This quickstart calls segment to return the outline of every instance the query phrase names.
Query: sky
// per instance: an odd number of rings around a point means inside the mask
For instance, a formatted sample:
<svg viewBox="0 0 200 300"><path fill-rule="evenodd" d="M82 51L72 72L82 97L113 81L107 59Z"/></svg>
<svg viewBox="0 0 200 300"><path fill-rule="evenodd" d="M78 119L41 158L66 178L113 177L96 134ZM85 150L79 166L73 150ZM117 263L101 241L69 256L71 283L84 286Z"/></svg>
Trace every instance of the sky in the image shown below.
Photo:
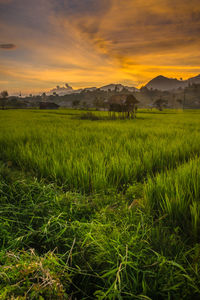
<svg viewBox="0 0 200 300"><path fill-rule="evenodd" d="M79 88L105 85L111 83L121 83L125 85L140 87L156 76L163 75L173 78L181 78L185 79L198 75L200 71L200 9L199 0L87 0L0 0L0 91L6 89L10 93L18 92L35 93L42 91L47 91L56 86L68 83L74 88Z"/></svg>

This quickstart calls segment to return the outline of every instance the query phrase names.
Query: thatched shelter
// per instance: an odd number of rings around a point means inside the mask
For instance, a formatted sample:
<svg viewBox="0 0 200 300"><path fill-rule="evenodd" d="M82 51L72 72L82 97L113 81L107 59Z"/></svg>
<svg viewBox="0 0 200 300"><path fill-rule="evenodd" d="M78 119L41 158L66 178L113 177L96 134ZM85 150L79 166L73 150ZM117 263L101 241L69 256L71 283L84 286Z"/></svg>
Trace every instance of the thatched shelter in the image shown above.
<svg viewBox="0 0 200 300"><path fill-rule="evenodd" d="M112 95L108 101L110 115L111 117L115 117L115 112L117 112L119 117L126 118L135 118L136 116L137 105L139 102L135 97L134 95L130 94L123 94L119 95ZM113 112L114 114L110 113Z"/></svg>

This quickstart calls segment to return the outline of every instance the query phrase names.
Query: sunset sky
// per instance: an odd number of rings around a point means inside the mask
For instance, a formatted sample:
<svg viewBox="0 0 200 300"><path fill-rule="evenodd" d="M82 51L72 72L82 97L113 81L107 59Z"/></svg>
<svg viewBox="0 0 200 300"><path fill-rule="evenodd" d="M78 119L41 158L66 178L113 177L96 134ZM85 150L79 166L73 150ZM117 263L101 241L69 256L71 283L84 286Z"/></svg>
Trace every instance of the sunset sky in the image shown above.
<svg viewBox="0 0 200 300"><path fill-rule="evenodd" d="M21 91L25 93L31 93L49 90L57 85L68 83L76 88L106 85L110 83L120 83L132 86L140 86L159 74L167 76L187 79L200 73L200 0L53 0L0 0L0 90L7 89L9 93Z"/></svg>

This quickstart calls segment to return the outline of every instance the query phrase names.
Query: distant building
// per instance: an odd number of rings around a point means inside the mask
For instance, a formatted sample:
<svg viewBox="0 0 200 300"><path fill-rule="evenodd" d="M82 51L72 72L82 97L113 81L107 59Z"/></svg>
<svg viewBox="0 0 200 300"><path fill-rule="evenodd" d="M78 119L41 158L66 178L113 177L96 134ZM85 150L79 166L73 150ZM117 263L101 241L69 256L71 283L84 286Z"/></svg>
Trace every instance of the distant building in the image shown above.
<svg viewBox="0 0 200 300"><path fill-rule="evenodd" d="M40 102L39 104L39 108L42 109L58 109L60 106L59 105L52 102Z"/></svg>

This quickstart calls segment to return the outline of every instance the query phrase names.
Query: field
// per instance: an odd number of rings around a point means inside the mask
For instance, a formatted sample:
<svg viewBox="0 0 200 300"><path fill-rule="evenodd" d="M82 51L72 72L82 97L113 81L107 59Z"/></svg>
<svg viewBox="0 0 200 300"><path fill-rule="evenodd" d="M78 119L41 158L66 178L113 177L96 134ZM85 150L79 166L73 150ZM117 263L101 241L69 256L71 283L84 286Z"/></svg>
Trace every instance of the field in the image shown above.
<svg viewBox="0 0 200 300"><path fill-rule="evenodd" d="M0 218L0 299L200 299L200 145L200 112L167 110L163 112L142 110L138 112L136 120L107 120L107 112L93 112L98 116L97 120L82 119L80 110L41 111L37 110L0 110L0 195L1 199Z"/></svg>

